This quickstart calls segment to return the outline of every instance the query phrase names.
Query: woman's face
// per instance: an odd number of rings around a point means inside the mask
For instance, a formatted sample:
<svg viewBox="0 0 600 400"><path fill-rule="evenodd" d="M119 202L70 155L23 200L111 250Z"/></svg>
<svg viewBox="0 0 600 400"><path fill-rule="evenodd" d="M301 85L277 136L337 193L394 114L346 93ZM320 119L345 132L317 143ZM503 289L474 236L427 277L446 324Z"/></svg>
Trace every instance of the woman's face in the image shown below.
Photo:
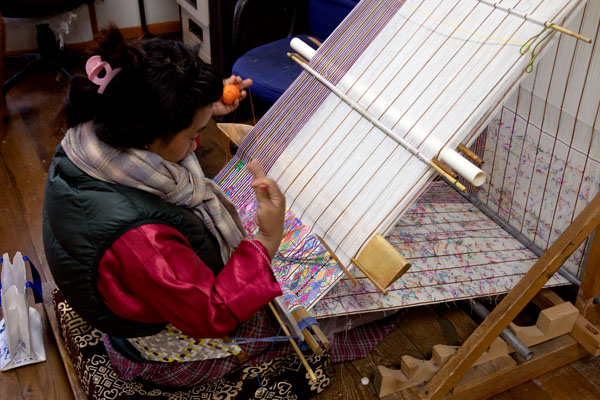
<svg viewBox="0 0 600 400"><path fill-rule="evenodd" d="M167 142L159 138L148 144L147 149L161 156L164 159L176 163L184 159L187 155L196 149L196 139L201 131L205 128L212 115L212 106L199 108L192 123L190 126L177 133Z"/></svg>

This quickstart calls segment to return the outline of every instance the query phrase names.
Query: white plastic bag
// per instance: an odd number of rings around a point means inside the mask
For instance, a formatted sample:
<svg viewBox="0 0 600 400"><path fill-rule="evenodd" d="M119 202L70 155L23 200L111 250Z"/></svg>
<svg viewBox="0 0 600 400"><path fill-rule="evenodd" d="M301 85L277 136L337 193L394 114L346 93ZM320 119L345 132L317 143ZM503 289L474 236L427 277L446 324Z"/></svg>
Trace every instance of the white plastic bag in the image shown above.
<svg viewBox="0 0 600 400"><path fill-rule="evenodd" d="M41 302L41 284L38 273L30 262L34 282L28 282L26 278L25 261L30 261L17 252L11 263L6 253L0 261L2 265L1 282L1 301L4 318L0 323L0 370L4 371L29 364L45 361L46 357L43 339L43 329L40 313L34 308L29 306L27 287L33 287L36 301Z"/></svg>

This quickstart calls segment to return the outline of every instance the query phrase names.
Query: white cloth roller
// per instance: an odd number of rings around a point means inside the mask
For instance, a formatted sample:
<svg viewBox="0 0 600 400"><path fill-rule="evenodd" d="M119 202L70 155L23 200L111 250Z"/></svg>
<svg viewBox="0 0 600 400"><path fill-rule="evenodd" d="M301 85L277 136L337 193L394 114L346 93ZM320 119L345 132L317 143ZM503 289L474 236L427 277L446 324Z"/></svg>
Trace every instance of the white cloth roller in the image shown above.
<svg viewBox="0 0 600 400"><path fill-rule="evenodd" d="M455 151L450 149L445 148L440 152L439 159L446 164L458 174L468 180L472 184L477 187L481 186L485 182L486 176L485 172L478 168Z"/></svg>
<svg viewBox="0 0 600 400"><path fill-rule="evenodd" d="M290 47L297 52L304 58L309 61L310 61L316 52L314 49L300 39L298 38L293 38L290 43Z"/></svg>

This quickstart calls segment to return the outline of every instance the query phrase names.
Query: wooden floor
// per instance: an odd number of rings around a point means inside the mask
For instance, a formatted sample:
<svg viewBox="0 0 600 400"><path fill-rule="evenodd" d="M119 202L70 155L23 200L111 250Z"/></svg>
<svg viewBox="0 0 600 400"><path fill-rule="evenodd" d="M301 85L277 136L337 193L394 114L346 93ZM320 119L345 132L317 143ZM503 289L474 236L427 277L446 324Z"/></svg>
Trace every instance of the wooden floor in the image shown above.
<svg viewBox="0 0 600 400"><path fill-rule="evenodd" d="M55 72L40 70L10 91L7 100L9 114L5 128L0 134L0 252L13 255L17 250L30 257L40 268L44 282L51 279L44 256L41 227L44 181L54 149L61 139L61 134L54 130L54 118L63 98L65 84L64 79L57 81ZM433 345L440 343L458 345L475 329L476 324L457 304L409 309L397 328L365 359L335 365L336 375L332 383L318 399L376 399L372 385L364 386L360 383L361 377L367 377L372 381L375 368L379 365L398 368L401 356L407 354L422 358L430 358ZM494 397L494 399L522 399L526 400L549 399L600 399L600 359L587 357L569 365L541 376ZM67 378L58 355L53 336L49 332L46 337L47 362L0 373L0 399L73 399ZM227 158L229 153L228 142L212 133L201 139L203 146L199 154L204 161L207 173L214 174ZM389 399L404 399L410 397L397 394L385 397Z"/></svg>

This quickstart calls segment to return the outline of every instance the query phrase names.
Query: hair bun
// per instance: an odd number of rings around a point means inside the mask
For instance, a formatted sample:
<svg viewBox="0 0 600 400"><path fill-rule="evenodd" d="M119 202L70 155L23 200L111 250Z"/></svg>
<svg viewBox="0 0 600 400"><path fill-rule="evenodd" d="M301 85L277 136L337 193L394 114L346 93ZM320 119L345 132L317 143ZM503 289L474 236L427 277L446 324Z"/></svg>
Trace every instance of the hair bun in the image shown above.
<svg viewBox="0 0 600 400"><path fill-rule="evenodd" d="M94 54L100 55L103 60L108 61L113 68L119 67L126 68L129 66L138 66L143 58L144 54L143 50L138 46L136 42L126 42L120 30L112 23L108 28L100 31L96 41L97 44L94 50Z"/></svg>

